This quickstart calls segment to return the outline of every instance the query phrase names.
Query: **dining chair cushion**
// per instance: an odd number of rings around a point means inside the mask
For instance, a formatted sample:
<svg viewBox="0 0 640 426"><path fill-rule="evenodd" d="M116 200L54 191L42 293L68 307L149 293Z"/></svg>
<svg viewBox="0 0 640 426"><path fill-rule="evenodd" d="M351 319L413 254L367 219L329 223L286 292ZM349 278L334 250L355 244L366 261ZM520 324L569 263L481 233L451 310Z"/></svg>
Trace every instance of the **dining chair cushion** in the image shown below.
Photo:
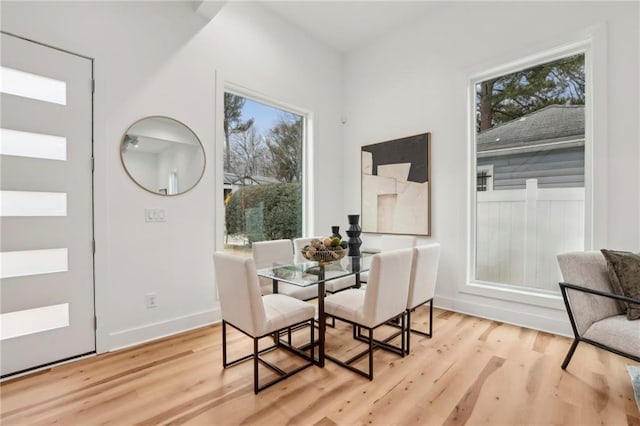
<svg viewBox="0 0 640 426"><path fill-rule="evenodd" d="M318 293L317 286L315 285L304 287L286 283L284 282L278 282L278 293L287 295L302 300L309 300L318 297ZM260 286L262 295L273 294L273 287L272 280L264 277L259 277Z"/></svg>
<svg viewBox="0 0 640 426"><path fill-rule="evenodd" d="M325 311L330 314L351 321L362 324L364 312L363 308L365 295L365 292L358 289L349 289L334 294L325 298Z"/></svg>
<svg viewBox="0 0 640 426"><path fill-rule="evenodd" d="M346 277L337 278L326 282L325 287L326 291L333 293L355 286L356 282L355 280L355 276L351 275Z"/></svg>
<svg viewBox="0 0 640 426"><path fill-rule="evenodd" d="M282 329L296 323L299 323L314 317L315 315L315 307L310 304L289 296L281 294L270 294L262 297L266 318L263 329L258 331L263 335Z"/></svg>
<svg viewBox="0 0 640 426"><path fill-rule="evenodd" d="M436 242L423 245L413 248L413 256L407 308L412 309L426 302L434 297L436 284L440 251L440 244Z"/></svg>
<svg viewBox="0 0 640 426"><path fill-rule="evenodd" d="M293 297L300 300L308 300L313 299L318 297L318 289L317 285L313 285L304 287L296 285L283 282L278 282L278 293ZM268 293L272 293L272 284L271 287L271 291Z"/></svg>

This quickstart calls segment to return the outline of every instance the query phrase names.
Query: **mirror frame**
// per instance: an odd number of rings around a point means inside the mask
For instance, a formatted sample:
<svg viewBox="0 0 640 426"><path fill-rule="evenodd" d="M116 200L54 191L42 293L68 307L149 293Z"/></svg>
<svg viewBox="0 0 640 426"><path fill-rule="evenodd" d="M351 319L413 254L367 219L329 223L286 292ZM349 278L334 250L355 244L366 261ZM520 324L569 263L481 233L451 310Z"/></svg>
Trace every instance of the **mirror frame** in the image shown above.
<svg viewBox="0 0 640 426"><path fill-rule="evenodd" d="M150 193L161 196L167 197L178 196L187 193L197 186L203 177L206 169L207 162L205 150L201 140L191 128L182 122L171 117L159 115L151 115L140 118L127 127L121 138L119 146L121 163L127 175L137 186ZM133 177L126 165L123 154L124 154L123 150L126 137L132 127L141 122L151 118L158 118L170 120L182 126L190 132L198 143L203 157L203 163L202 170L197 180L186 190L177 192L176 194L164 194L160 192L151 190L144 186Z"/></svg>

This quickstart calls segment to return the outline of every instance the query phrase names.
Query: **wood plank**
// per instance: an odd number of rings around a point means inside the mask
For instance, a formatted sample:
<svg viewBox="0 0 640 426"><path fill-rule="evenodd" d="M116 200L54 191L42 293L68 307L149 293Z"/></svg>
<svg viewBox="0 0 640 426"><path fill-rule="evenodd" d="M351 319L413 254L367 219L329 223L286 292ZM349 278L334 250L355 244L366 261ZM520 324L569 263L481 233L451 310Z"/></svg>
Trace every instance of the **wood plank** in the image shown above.
<svg viewBox="0 0 640 426"><path fill-rule="evenodd" d="M135 347L51 368L39 373L0 383L0 420L3 425L45 424L86 425L100 424L179 425L225 424L339 425L364 424L473 424L640 425L640 418L626 368L632 361L585 344L580 344L567 371L559 368L572 339L448 311L436 309L434 313L434 338L412 335L412 353L403 358L380 349L374 353L375 380L371 382L328 361L324 369L312 367L254 396L251 361L226 369L222 368L221 328L218 324ZM351 327L338 321L337 327L328 331L328 348L341 354L351 353L360 347L351 340ZM230 332L230 355L237 356L251 351L251 341L240 333ZM286 368L300 362L285 352L269 353L270 359ZM425 325L428 320L428 309L420 309L413 315L416 322ZM392 329L380 330L380 336Z"/></svg>

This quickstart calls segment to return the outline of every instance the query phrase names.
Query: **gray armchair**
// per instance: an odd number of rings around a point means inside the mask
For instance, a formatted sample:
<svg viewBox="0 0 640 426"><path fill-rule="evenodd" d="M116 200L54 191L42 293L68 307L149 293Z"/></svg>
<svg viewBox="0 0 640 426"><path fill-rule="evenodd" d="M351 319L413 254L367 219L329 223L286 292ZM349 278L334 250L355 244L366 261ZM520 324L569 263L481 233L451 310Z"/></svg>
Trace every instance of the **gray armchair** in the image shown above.
<svg viewBox="0 0 640 426"><path fill-rule="evenodd" d="M640 300L633 299L612 293L605 258L599 251L563 253L557 256L564 281L559 284L574 334L574 340L568 352L562 365L562 369L566 369L579 342L584 342L634 360L640 363L640 320L631 321L626 319L624 307L619 303L623 301L640 304Z"/></svg>

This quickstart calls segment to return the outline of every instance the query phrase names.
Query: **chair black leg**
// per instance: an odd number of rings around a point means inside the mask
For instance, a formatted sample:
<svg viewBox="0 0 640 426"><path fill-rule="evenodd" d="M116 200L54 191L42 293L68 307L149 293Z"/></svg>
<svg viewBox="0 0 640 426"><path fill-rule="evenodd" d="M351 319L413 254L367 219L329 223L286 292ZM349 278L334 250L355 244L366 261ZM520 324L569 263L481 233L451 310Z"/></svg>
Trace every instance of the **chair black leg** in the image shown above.
<svg viewBox="0 0 640 426"><path fill-rule="evenodd" d="M429 314L429 337L432 337L433 333L432 331L433 329L433 300L432 298L429 302L430 311Z"/></svg>
<svg viewBox="0 0 640 426"><path fill-rule="evenodd" d="M237 329L249 337L253 340L253 351L247 354L229 362L227 351L227 338L226 334L227 322L223 320L222 325L223 355L223 366L225 368L253 359L254 393L256 394L265 389L281 381L314 364L314 345L315 335L314 318L308 320L263 336L257 337L252 336L240 329ZM260 355L279 348L284 349L307 360L309 362L297 367L288 372L283 370L276 365L261 357ZM292 329L296 329L307 325L310 327L310 342L300 347L295 347L291 345L287 345L285 341L280 339L279 335L284 337L284 333L291 333ZM265 366L276 372L280 376L261 387L259 376L259 362ZM277 340L275 344L262 349L259 348L260 338L275 336ZM310 347L310 356L305 352Z"/></svg>
<svg viewBox="0 0 640 426"><path fill-rule="evenodd" d="M372 381L373 379L373 330L369 328L368 332L369 338L369 351L368 349L369 355L369 380Z"/></svg>
<svg viewBox="0 0 640 426"><path fill-rule="evenodd" d="M254 357L253 355L254 361L254 392L256 395L259 391L258 365L259 360L258 347L258 340L257 338L253 338L254 345Z"/></svg>
<svg viewBox="0 0 640 426"><path fill-rule="evenodd" d="M315 357L314 353L315 341L314 321L313 318L310 322L310 345L311 345L310 349L310 353L311 363L315 362Z"/></svg>
<svg viewBox="0 0 640 426"><path fill-rule="evenodd" d="M406 319L404 313L401 318L401 348L404 348L406 344L408 349L408 345L406 342L406 335L409 334L405 331L408 330L405 320ZM404 357L405 355L405 351L401 349L401 356Z"/></svg>
<svg viewBox="0 0 640 426"><path fill-rule="evenodd" d="M222 336L223 356L223 368L227 368L227 361L226 340L226 323L223 319L222 324Z"/></svg>
<svg viewBox="0 0 640 426"><path fill-rule="evenodd" d="M562 364L561 368L564 370L568 365L576 349L579 342L579 339L575 338Z"/></svg>
<svg viewBox="0 0 640 426"><path fill-rule="evenodd" d="M410 350L410 346L411 326L411 310L407 308L407 314L406 343L406 349L404 353L409 354Z"/></svg>
<svg viewBox="0 0 640 426"><path fill-rule="evenodd" d="M412 332L416 334L430 338L432 337L433 329L433 299L431 299L423 303L423 305L428 303L429 305L429 331L427 332L416 329L412 329L411 326L411 322L408 323L408 329ZM413 310L417 309L417 307L412 309ZM410 313L411 309L407 311Z"/></svg>

